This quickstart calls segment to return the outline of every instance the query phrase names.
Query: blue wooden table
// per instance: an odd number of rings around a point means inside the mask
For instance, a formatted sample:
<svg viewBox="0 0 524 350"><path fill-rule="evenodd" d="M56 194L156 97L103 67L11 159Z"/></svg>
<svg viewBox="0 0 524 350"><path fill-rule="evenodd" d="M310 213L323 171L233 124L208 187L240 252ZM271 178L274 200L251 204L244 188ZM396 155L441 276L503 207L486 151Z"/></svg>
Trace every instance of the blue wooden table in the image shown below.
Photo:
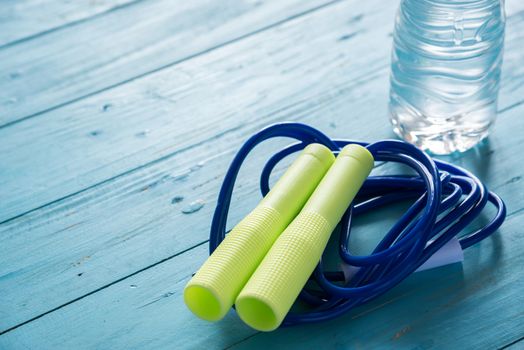
<svg viewBox="0 0 524 350"><path fill-rule="evenodd" d="M473 171L507 202L508 220L496 234L466 251L464 263L415 274L382 297L332 322L259 333L247 327L232 312L220 323L208 323L195 318L182 303L182 288L207 256L207 237L218 190L232 156L249 134L270 123L287 120L307 122L332 136L372 141L393 136L387 121L388 75L392 25L398 1L318 0L218 0L171 1L165 0L96 0L60 1L0 0L0 349L80 349L285 348L355 348L471 349L524 348L524 155L524 1L508 0L506 45L497 124L488 142L466 154L448 159ZM259 200L257 175L268 154L283 144L278 143L256 151L242 171L230 213L230 223L239 221ZM364 237L382 234L400 212L378 212L361 219L357 231Z"/></svg>

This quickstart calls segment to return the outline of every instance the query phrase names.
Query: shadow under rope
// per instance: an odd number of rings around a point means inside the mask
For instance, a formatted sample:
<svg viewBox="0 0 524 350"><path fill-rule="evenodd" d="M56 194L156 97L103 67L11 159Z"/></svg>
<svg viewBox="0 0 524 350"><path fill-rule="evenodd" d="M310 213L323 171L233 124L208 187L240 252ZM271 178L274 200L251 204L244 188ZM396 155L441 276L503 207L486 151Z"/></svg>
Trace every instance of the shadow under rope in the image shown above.
<svg viewBox="0 0 524 350"><path fill-rule="evenodd" d="M460 302L482 291L495 278L503 260L504 252L503 240L500 232L496 232L487 239L465 250L465 262L452 264L414 273L391 290L376 299L354 309L334 320L297 327L282 328L270 333L265 333L256 331L239 341L235 342L227 348L261 346L269 341L277 341L281 345L308 334L306 338L325 336L325 332L337 334L337 328L341 332L358 323L361 328L365 322L378 322L385 314L392 315L397 314L401 310L402 318L409 321L409 325L390 335L395 342L416 327L420 333L422 328L433 325L427 318L437 316L441 313L461 313L455 306ZM356 217L354 221L354 232L350 241L358 254L368 254L389 228L411 203L407 202L392 206L388 206ZM227 343L233 337L232 330L238 329L242 322L231 310L228 317L217 324L223 331L219 337ZM335 230L328 244L324 258L326 266L336 269L340 261L336 259L338 255L338 235ZM463 231L465 235L489 222L491 214L483 213ZM430 330L436 338L440 336L434 332L444 329L438 328ZM446 334L440 334L444 339Z"/></svg>
<svg viewBox="0 0 524 350"><path fill-rule="evenodd" d="M348 337L359 336L362 327L369 327L378 328L376 336L385 336L382 332L387 331L386 336L392 341L401 341L401 337L416 328L418 333L424 333L424 328L430 324L432 336L436 338L446 338L446 334L437 332L444 332L446 328L432 327L433 323L427 320L443 312L452 313L462 312L454 306L458 303L480 291L493 276L502 259L503 253L503 246L501 237L499 233L495 233L490 238L471 248L466 260L467 268L458 263L419 272L413 274L390 291L378 298L347 313L339 318L325 322L287 328L280 328L273 332L267 333L255 331L243 339L232 344L227 349L237 346L251 348L262 348L268 344L274 342L280 345L300 345L314 339L325 339L327 332L334 338L340 338L340 333L346 333ZM232 337L231 330L237 328L242 322L236 317L229 317L222 322L217 323L217 327L223 328L223 332L220 337L226 341ZM388 320L398 318L398 324L392 327ZM399 332L390 331L398 326ZM383 315L389 315L385 321ZM346 340L341 340L347 345ZM298 338L302 340L297 343Z"/></svg>

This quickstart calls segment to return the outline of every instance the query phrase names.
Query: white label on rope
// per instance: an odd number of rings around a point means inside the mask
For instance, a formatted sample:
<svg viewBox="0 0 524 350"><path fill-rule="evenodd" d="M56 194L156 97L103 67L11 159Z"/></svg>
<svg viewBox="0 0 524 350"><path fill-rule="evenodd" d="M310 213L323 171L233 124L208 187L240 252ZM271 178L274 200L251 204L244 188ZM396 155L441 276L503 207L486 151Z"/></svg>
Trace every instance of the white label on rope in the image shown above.
<svg viewBox="0 0 524 350"><path fill-rule="evenodd" d="M451 264L464 261L463 251L457 238L453 236L453 238L437 251L423 264L418 268L415 272L426 270ZM343 263L341 263L340 266L344 275L346 283L354 276L359 269L359 267L354 266Z"/></svg>
<svg viewBox="0 0 524 350"><path fill-rule="evenodd" d="M414 272L417 272L451 264L464 261L464 255L459 240L455 237L454 237L449 241L434 254L423 264Z"/></svg>

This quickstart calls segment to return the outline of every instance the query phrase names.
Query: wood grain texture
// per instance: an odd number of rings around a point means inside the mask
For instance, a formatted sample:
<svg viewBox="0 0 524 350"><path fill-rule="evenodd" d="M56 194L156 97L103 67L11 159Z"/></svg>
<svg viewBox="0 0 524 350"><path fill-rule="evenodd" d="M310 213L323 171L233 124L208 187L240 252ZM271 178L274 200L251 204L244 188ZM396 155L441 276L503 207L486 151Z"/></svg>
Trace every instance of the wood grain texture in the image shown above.
<svg viewBox="0 0 524 350"><path fill-rule="evenodd" d="M456 265L415 274L384 296L333 321L312 325L280 329L271 333L256 333L243 324L231 311L223 321L210 323L197 319L184 307L181 290L207 254L206 246L202 246L113 285L66 307L19 328L0 337L0 348L83 349L102 348L129 349L147 348L164 349L219 349L230 348L263 349L270 345L277 348L305 349L326 348L375 348L379 349L402 348L440 349L448 347L490 349L506 343L519 336L524 330L522 321L523 307L516 307L524 301L521 291L524 286L522 271L516 267L524 262L518 242L524 239L524 232L521 228L524 213L509 218L500 233L466 251L464 266Z"/></svg>
<svg viewBox="0 0 524 350"><path fill-rule="evenodd" d="M500 349L509 350L520 350L524 348L524 336L518 340L515 341L510 343Z"/></svg>
<svg viewBox="0 0 524 350"><path fill-rule="evenodd" d="M96 299L82 298L83 310L78 312L70 308L71 314L53 313L46 321L51 326L48 331L43 329L19 328L19 333L8 333L0 337L0 348L5 349L29 348L50 349L92 349L96 348L117 349L185 349L224 348L254 333L251 329L241 323L231 311L222 323L214 324L197 319L188 310L181 308L183 304L181 291L183 287L200 264L207 251L207 247L201 246L194 250L194 254L184 254L154 268L98 293ZM87 317L94 323L86 327L84 321Z"/></svg>
<svg viewBox="0 0 524 350"><path fill-rule="evenodd" d="M140 0L77 0L73 1L63 0L58 1L54 0L2 0L0 7L0 48L7 45L13 45L45 33L76 23L121 7Z"/></svg>
<svg viewBox="0 0 524 350"><path fill-rule="evenodd" d="M0 125L16 121L60 106L180 61L262 29L327 3L331 0L293 1L276 1L232 0L222 1L202 0L192 1L148 0L137 3L81 23L0 50Z"/></svg>
<svg viewBox="0 0 524 350"><path fill-rule="evenodd" d="M391 5L370 2L355 13L356 1L326 8L224 48L60 110L62 115L51 113L11 127L1 136L10 142L21 140L14 146L1 149L3 159L26 162L25 171L0 169L0 179L8 179L25 194L26 202L53 200L41 195L79 193L0 225L0 314L1 329L6 329L56 308L60 309L0 336L0 348L83 348L103 347L126 348L267 347L268 343L289 347L398 347L441 348L450 343L480 348L501 346L517 339L523 334L522 259L518 250L521 245L524 195L521 190L524 173L515 152L523 149L524 119L522 48L522 10L513 2L509 9L508 32L499 120L489 143L452 161L474 171L507 201L510 217L498 235L467 251L463 274L451 268L418 276L376 302L332 323L277 331L269 335L255 335L232 315L217 325L198 321L186 311L181 301L181 288L206 256L206 247L191 248L205 241L218 188L231 156L244 138L265 123L287 119L305 121L335 136L371 140L391 136L386 120L387 82ZM251 157L232 209L232 222L238 220L257 201L256 178L265 153L261 151ZM180 211L196 198L207 202L201 210L188 216ZM42 176L41 188L30 186L35 176ZM363 227L363 234L377 230L377 226ZM158 96L144 92L160 86ZM21 174L20 182L3 174ZM16 203L7 191L1 197ZM15 150L27 148L16 160ZM164 108L171 116L157 117Z"/></svg>
<svg viewBox="0 0 524 350"><path fill-rule="evenodd" d="M510 343L500 349L507 350L520 350L524 348L524 337L514 342Z"/></svg>
<svg viewBox="0 0 524 350"><path fill-rule="evenodd" d="M518 290L524 286L523 274L505 262L521 264L523 260L517 244L524 236L521 226L522 214L509 218L499 234L466 251L463 268L449 267L414 275L381 301L376 308L364 307L362 312L354 312L338 320L317 325L282 330L268 334L258 334L232 348L245 349L260 349L266 344L276 344L283 348L319 347L370 348L376 349L405 348L435 349L450 348L493 349L511 341L524 333L523 308L508 306L514 303L522 303L523 299Z"/></svg>
<svg viewBox="0 0 524 350"><path fill-rule="evenodd" d="M279 120L286 111L281 110L283 101L290 96L295 103L309 104L307 99L327 90L336 91L335 81L327 80L336 77L335 67L349 64L345 60L351 41L336 42L340 37L364 26L349 20L359 15L346 8L347 13L338 14L338 28L317 19L318 33L304 33L303 27L295 26L288 29L285 25L269 31L269 36L257 36L257 40L245 40L238 46L221 50L216 54L204 55L136 81L8 128L0 129L0 153L5 155L0 175L3 180L0 196L6 199L0 205L0 222L98 183L119 174L241 126L247 122L262 116L258 125L269 120ZM331 55L314 59L316 66L310 65L308 69L317 71L306 76L299 66L316 54L312 47L307 56L293 58L309 47L305 39L320 41L326 51L335 45L337 56ZM387 68L383 60L388 54L385 48L367 59L375 59L362 71L348 72L354 81L343 78L343 84L355 85L378 68ZM289 86L298 79L301 83L310 85L301 96L302 101L292 98L296 91ZM329 38L322 38L323 26L334 28ZM355 55L354 63L364 67L364 59ZM278 33L284 30L289 33L284 42L277 42L285 38ZM288 49L293 42L301 43L294 49ZM367 43L359 39L360 48ZM372 11L372 6L366 6L367 12ZM376 66L380 61L383 66Z"/></svg>
<svg viewBox="0 0 524 350"><path fill-rule="evenodd" d="M258 40L246 40L236 49L219 50L220 55L206 55L175 66L148 77L92 97L0 131L0 153L4 155L0 175L3 185L0 189L0 222L92 186L114 176L203 141L210 137L241 126L255 117L263 123L292 116L287 106L292 106L294 111L312 106L308 99L326 98L326 94L337 94L341 90L358 87L359 82L377 74L387 74L390 39L384 36L384 24L374 26L368 21L361 23L360 16L373 10L373 2L354 11L355 5L334 16L334 25L324 24L318 19L318 34L305 33L302 27L293 27L287 41L276 42L283 39L278 30L272 30L269 36L258 36ZM516 18L508 43L511 68L520 71L519 31L523 26ZM377 23L391 23L392 4L373 15ZM325 56L318 57L318 51L310 50L308 55L301 53L309 47L303 40L316 40L321 44ZM504 107L521 100L517 94L511 94L500 104ZM324 25L333 28L329 38L321 38ZM524 80L523 74L510 77L516 87ZM304 87L299 99L295 87L295 82ZM231 75L235 81L227 84L227 91L225 85ZM361 98L357 89L352 99ZM360 54L359 50L370 51L367 55ZM375 47L370 46L370 42L377 43ZM301 68L307 64L305 73Z"/></svg>
<svg viewBox="0 0 524 350"><path fill-rule="evenodd" d="M77 188L83 188L80 172L85 164L91 163L90 177L103 168L106 177L129 168L129 163L103 165L109 154L115 160L126 154L134 159L134 166L165 155L167 159L159 161L2 225L3 237L9 237L0 248L2 275L11 277L2 280L1 309L6 315L0 321L5 329L98 288L116 279L202 241L207 235L210 215L220 182L231 156L231 152L239 147L239 141L267 123L287 119L303 120L320 127L334 121L348 119L351 107L357 117L338 131L340 136L363 122L364 116L374 113L387 92L387 70L385 66L376 74L365 68L374 69L368 58L361 60L347 41L335 46L338 39L348 31L345 25L354 15L348 16L352 2L325 10L215 53L178 66L176 70L152 78L145 86L160 86L160 78L170 80L186 70L192 78L190 91L172 95L174 103L144 94L142 86L119 93L129 100L128 105L110 100L115 106L111 117L101 114L95 125L80 128L76 137L68 133L76 128L58 121L59 132L53 134L56 152L76 152L68 145L72 141L87 145L76 149L81 153L65 157L53 155L53 147L46 146L39 167L37 154L22 157L19 149L17 159L30 158L34 169L53 168L53 176L66 175ZM171 201L177 194L188 198L181 205L201 198L211 203L190 217L180 213L181 206L172 206ZM369 32L367 37L354 37L354 45L364 50L371 37L382 35L388 41L386 26ZM67 190L68 182L61 178L54 185L52 176L47 178L42 194ZM360 133L365 137L371 133L377 137L388 133L390 127L377 117L376 122L380 127ZM94 106L74 117L79 121L90 123L89 116L100 106L89 101L83 106ZM19 292L28 286L39 289L38 294L47 295L45 300ZM175 238L178 243L154 248L161 236ZM122 266L108 268L120 253L124 257ZM299 93L288 86L298 82L308 87ZM46 159L76 160L75 165L56 162L49 164ZM330 55L318 56L317 49L334 47ZM78 263L83 268L103 269L94 273L71 268ZM374 60L385 60L390 50L385 47ZM376 19L375 15L369 15L360 26L368 25ZM298 40L310 26L320 29ZM302 42L293 50L283 50L291 42ZM217 159L200 169L198 164L209 158ZM198 183L183 181L186 177L201 177ZM270 60L263 60L269 49L275 50ZM128 245L133 252L123 253L121 244ZM94 137L88 133L92 130L101 130L100 134ZM312 74L302 76L305 64ZM230 157L216 157L223 152L229 152ZM370 13L378 3L369 2ZM150 129L146 135L139 135L148 125ZM323 19L326 14L333 18L328 23ZM25 178L36 179L34 171ZM198 105L204 95L207 104ZM14 129L37 120L10 127ZM128 153L145 150L137 156ZM34 192L28 202L37 200ZM64 139L59 135L64 132L70 135ZM172 96L162 90L160 96ZM348 107L348 101L360 101ZM33 242L29 247L26 243L29 238ZM226 85L226 75L232 81ZM35 141L47 137L32 137ZM61 293L49 293L58 288ZM227 96L217 94L221 89ZM151 226L162 221L161 226ZM83 272L81 280L76 275ZM22 184L20 174L17 183Z"/></svg>

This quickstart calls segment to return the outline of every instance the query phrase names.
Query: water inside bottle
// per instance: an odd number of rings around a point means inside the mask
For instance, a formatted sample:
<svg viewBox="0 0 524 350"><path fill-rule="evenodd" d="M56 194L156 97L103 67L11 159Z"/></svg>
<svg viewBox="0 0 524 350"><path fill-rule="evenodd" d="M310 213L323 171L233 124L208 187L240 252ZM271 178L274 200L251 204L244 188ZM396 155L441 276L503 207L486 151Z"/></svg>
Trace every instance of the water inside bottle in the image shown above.
<svg viewBox="0 0 524 350"><path fill-rule="evenodd" d="M437 154L446 154L456 151L464 151L472 147L488 135L488 130L493 123L496 116L498 92L503 48L505 19L503 2L496 0L403 0L397 14L392 55L390 102L390 113L395 132L402 137L422 148Z"/></svg>

